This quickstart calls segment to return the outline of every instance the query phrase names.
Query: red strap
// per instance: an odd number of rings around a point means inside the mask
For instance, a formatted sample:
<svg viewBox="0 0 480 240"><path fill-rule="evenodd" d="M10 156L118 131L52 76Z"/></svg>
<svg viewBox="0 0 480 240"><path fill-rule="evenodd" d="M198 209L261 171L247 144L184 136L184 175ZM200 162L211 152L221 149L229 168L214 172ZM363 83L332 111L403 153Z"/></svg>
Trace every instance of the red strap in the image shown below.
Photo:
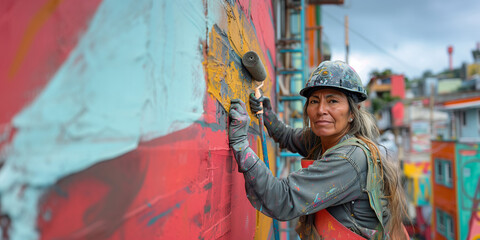
<svg viewBox="0 0 480 240"><path fill-rule="evenodd" d="M316 160L311 160L303 159L302 158L301 163L302 168L306 168L312 164L314 164L312 163Z"/></svg>
<svg viewBox="0 0 480 240"><path fill-rule="evenodd" d="M366 239L347 228L337 220L325 209L315 213L315 226L319 234L322 238L326 240L331 239L339 239L360 240L364 240ZM312 164L315 161L313 160L302 159L301 162L302 168L306 168Z"/></svg>
<svg viewBox="0 0 480 240"><path fill-rule="evenodd" d="M360 240L366 240L363 237L355 233L336 220L325 208L315 214L315 226L319 235L325 240L330 239L339 239Z"/></svg>

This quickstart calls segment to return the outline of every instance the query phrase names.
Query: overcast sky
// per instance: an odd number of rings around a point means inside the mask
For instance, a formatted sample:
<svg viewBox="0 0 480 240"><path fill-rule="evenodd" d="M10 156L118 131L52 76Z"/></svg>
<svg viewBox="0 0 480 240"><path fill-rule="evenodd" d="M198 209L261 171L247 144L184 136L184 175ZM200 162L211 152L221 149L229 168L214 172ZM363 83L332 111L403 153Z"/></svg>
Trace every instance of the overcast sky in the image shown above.
<svg viewBox="0 0 480 240"><path fill-rule="evenodd" d="M332 52L332 59L345 60L345 42L344 19L348 14L350 30L349 34L350 48L349 62L360 75L364 83L368 82L369 73L375 69L382 71L389 67L394 73L404 74L411 79L420 76L426 69L437 73L447 69L449 64L447 49L449 45L453 45L453 64L454 68L460 67L463 62L472 63L473 59L471 52L480 40L480 0L464 0L460 1L442 0L345 0L344 6L328 5L322 5L322 24L324 28L324 39L330 44Z"/></svg>

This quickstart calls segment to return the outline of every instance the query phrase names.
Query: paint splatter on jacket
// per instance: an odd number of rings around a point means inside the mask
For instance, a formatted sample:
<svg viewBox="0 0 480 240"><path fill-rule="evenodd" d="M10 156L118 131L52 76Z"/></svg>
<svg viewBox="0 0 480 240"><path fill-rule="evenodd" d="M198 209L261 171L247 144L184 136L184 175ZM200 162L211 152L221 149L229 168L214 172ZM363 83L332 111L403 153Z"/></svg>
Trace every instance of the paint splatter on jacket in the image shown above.
<svg viewBox="0 0 480 240"><path fill-rule="evenodd" d="M351 145L344 145L324 155L318 154L314 163L309 167L292 173L284 179L274 177L271 172L250 148L235 153L236 159L242 159L243 164L239 167L239 171L244 173L247 196L253 206L266 215L282 221L289 220L302 216L312 217L315 212L326 209L342 224L353 231L369 239L384 239L382 228L388 220L388 213L387 202L383 198L377 209L381 216L377 216L371 206L366 188L367 184L368 158L362 147ZM267 110L264 115L268 133L280 146L303 156L307 156L309 148L303 138L302 129L294 129L279 121L273 112ZM349 135L345 135L340 142L353 138ZM383 224L378 220L382 218ZM380 188L380 183L375 186Z"/></svg>

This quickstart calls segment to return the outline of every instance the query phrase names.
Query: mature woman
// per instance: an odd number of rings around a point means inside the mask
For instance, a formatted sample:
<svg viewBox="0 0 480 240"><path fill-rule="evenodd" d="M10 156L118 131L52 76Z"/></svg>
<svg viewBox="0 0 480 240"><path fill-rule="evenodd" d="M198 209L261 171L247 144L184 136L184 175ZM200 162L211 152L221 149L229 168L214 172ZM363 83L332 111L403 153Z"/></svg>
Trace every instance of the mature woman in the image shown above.
<svg viewBox="0 0 480 240"><path fill-rule="evenodd" d="M285 179L275 178L249 146L247 135L250 120L244 103L239 100L231 100L230 117L229 140L239 167L239 171L244 173L247 196L253 206L264 214L279 220L289 220L300 216L300 223L297 231L302 239L407 239L402 222L405 210L405 202L399 180L399 171L396 164L388 159L388 154L377 146L376 141L379 133L371 115L360 107L359 103L368 97L357 73L348 65L340 61L325 61L320 64L312 74L300 94L307 98L304 108L304 129L294 129L279 121L273 112L268 98L257 99L250 97L251 109L255 113L261 110L260 102L263 102L265 125L269 134L281 147L300 154L309 160L302 160L303 169L292 173Z"/></svg>

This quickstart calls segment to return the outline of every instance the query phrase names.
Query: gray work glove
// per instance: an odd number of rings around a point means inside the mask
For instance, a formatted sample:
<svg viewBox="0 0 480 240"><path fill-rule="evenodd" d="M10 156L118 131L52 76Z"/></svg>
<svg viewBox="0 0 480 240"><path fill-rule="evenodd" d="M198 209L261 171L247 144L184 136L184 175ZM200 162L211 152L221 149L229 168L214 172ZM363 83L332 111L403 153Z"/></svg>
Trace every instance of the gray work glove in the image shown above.
<svg viewBox="0 0 480 240"><path fill-rule="evenodd" d="M250 99L249 101L250 103L250 107L253 114L258 114L256 113L262 110L262 105L261 107L260 103L263 103L263 106L264 112L268 111L272 111L272 108L270 100L268 97L264 97L263 95L259 98L258 99L256 98L254 93L253 93L249 95Z"/></svg>
<svg viewBox="0 0 480 240"><path fill-rule="evenodd" d="M250 118L246 111L245 103L239 99L232 99L231 102L230 110L229 114L230 118L229 137L230 146L236 151L240 151L244 149L249 146L249 143L247 137L248 128L250 123Z"/></svg>
<svg viewBox="0 0 480 240"><path fill-rule="evenodd" d="M270 100L268 97L264 97L263 94L260 98L256 98L254 93L253 93L249 95L250 99L249 101L250 103L250 107L253 114L255 114L260 111L263 110L259 103L263 103L263 108L264 112L263 114L264 120L264 124L267 129L269 136L273 137L276 133L276 129L278 129L279 121L275 113L273 112Z"/></svg>
<svg viewBox="0 0 480 240"><path fill-rule="evenodd" d="M250 117L247 113L245 103L239 99L232 99L231 103L229 115L230 119L229 130L229 143L233 150L240 172L245 172L255 165L255 164L259 159L253 151L249 146L248 136L247 135L250 121Z"/></svg>

